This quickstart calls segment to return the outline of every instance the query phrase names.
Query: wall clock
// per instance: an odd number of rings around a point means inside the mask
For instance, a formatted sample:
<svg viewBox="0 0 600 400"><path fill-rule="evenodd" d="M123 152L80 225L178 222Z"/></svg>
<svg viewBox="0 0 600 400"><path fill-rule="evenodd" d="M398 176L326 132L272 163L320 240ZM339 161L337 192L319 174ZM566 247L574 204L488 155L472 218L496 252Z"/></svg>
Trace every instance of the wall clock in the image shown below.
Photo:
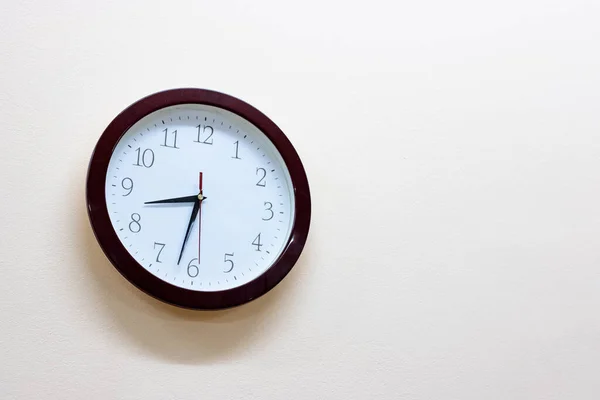
<svg viewBox="0 0 600 400"><path fill-rule="evenodd" d="M134 103L118 115L103 132L94 150L89 166L86 187L88 214L94 234L108 259L124 277L144 292L167 303L191 309L218 309L241 305L264 294L278 284L294 266L306 242L310 222L311 202L307 178L299 156L286 136L269 118L252 106L226 94L200 89L174 89L153 94Z"/></svg>

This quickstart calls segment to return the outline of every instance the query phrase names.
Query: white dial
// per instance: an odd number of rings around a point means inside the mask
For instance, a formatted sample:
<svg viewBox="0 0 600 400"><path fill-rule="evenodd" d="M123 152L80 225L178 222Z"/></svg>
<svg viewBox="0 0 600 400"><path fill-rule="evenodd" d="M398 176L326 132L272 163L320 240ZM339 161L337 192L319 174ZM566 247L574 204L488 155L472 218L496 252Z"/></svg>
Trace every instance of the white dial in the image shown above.
<svg viewBox="0 0 600 400"><path fill-rule="evenodd" d="M119 239L130 254L142 267L169 284L196 291L217 291L235 288L256 279L274 263L287 244L294 221L294 193L290 175L280 154L268 138L255 126L233 113L210 106L191 104L164 108L141 119L124 134L115 147L110 160L105 184L106 203L112 225ZM183 197L188 201L170 200ZM145 204L162 200L166 202Z"/></svg>

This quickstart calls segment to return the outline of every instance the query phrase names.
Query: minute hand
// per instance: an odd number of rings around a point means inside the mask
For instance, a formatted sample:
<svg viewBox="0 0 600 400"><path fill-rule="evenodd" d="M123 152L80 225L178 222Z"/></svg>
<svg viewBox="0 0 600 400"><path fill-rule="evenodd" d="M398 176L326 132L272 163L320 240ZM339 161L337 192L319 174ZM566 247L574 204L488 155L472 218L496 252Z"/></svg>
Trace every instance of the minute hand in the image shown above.
<svg viewBox="0 0 600 400"><path fill-rule="evenodd" d="M198 195L191 195L193 196L189 196L174 198L159 200L146 202L143 204L157 204L178 203L192 203L199 200L199 199Z"/></svg>
<svg viewBox="0 0 600 400"><path fill-rule="evenodd" d="M178 260L177 265L180 263L186 243L190 234L191 228L195 219L196 219L199 209L201 201L197 196L191 213L190 218L185 235Z"/></svg>

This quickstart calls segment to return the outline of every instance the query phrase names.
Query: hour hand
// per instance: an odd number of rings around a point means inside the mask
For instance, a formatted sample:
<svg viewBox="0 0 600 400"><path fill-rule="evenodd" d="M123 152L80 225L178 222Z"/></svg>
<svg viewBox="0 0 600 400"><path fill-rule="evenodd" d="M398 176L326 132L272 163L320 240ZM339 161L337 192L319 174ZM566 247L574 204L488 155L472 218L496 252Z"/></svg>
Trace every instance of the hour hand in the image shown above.
<svg viewBox="0 0 600 400"><path fill-rule="evenodd" d="M146 202L143 204L158 204L179 203L192 203L199 200L199 195L192 195L190 196L189 196L174 198L159 200ZM205 198L207 197L202 197Z"/></svg>

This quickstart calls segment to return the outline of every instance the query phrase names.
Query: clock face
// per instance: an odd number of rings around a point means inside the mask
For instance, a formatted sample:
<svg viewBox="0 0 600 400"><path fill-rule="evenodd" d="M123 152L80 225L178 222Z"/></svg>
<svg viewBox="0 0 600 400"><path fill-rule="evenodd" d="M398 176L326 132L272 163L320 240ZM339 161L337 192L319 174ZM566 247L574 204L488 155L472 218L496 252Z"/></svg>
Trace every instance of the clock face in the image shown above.
<svg viewBox="0 0 600 400"><path fill-rule="evenodd" d="M294 196L289 172L279 152L261 131L233 113L210 106L187 104L165 108L143 118L126 132L115 147L109 162L105 191L107 207L112 225L123 246L140 265L158 278L175 286L197 291L217 291L240 286L258 277L275 262L289 239L294 218Z"/></svg>
<svg viewBox="0 0 600 400"><path fill-rule="evenodd" d="M290 141L271 120L250 105L225 94L198 89L175 89L151 95L133 104L114 119L99 139L89 166L87 185L88 212L93 230L103 250L116 269L141 290L168 303L192 309L213 309L237 306L260 296L280 282L295 264L305 244L310 220L310 196L304 168Z"/></svg>

